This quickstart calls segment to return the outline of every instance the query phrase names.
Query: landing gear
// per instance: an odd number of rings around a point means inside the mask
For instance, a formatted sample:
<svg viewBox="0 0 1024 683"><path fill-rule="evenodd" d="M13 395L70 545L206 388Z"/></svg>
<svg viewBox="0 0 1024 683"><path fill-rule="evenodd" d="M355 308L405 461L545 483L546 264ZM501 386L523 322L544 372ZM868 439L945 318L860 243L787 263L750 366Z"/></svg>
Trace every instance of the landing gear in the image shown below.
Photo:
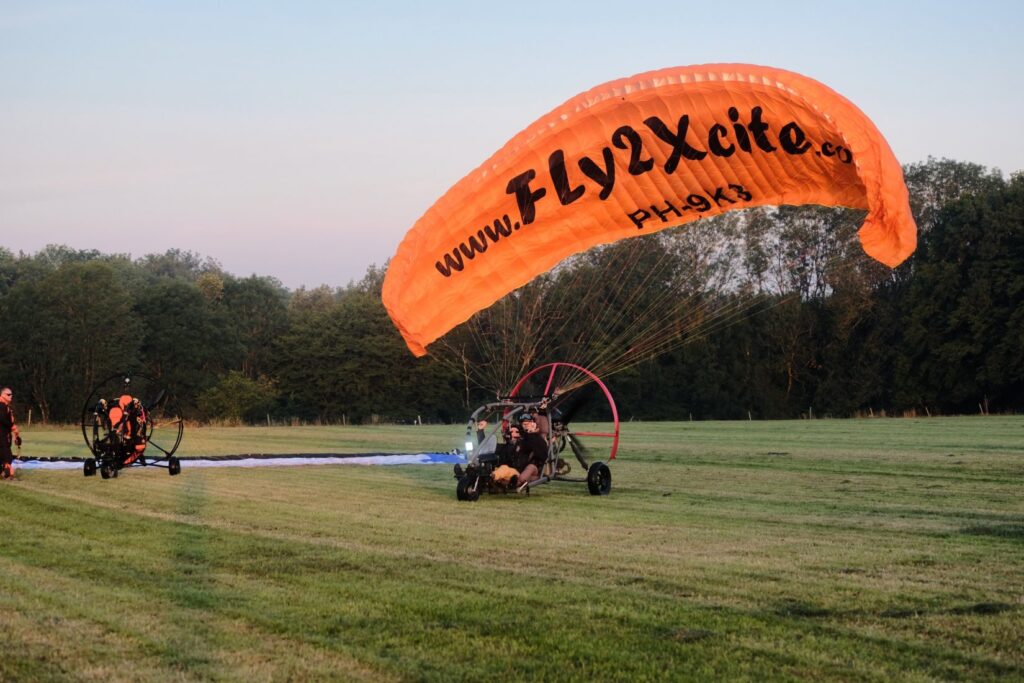
<svg viewBox="0 0 1024 683"><path fill-rule="evenodd" d="M611 489L611 471L604 463L596 462L591 465L587 473L587 481L588 489L591 495L608 495Z"/></svg>
<svg viewBox="0 0 1024 683"><path fill-rule="evenodd" d="M466 501L473 502L479 499L480 495L480 491L478 485L478 481L479 477L475 474L467 474L458 480L456 492L457 499L461 501Z"/></svg>

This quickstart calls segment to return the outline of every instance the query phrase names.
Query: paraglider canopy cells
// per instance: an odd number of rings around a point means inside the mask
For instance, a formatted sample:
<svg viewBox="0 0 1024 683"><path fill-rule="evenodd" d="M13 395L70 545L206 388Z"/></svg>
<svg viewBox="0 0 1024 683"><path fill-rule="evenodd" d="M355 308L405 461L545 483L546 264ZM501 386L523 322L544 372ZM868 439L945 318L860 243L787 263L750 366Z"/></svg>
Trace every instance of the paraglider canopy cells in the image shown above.
<svg viewBox="0 0 1024 683"><path fill-rule="evenodd" d="M901 167L879 130L855 105L816 80L780 69L742 64L718 64L664 69L606 83L573 98L526 128L484 163L452 187L410 229L392 259L383 286L383 303L413 354L425 355L426 347L460 323L549 270L568 257L599 245L652 233L735 210L761 206L819 204L867 211L858 236L866 254L893 268L914 252L916 235Z"/></svg>

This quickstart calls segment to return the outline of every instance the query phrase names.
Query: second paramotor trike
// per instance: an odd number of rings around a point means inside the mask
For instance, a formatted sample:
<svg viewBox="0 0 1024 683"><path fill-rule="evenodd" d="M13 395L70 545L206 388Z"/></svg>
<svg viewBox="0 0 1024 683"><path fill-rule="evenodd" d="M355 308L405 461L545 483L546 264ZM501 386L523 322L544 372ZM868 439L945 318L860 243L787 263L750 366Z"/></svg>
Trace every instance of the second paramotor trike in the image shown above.
<svg viewBox="0 0 1024 683"><path fill-rule="evenodd" d="M83 437L91 453L84 463L84 476L94 476L98 471L103 479L117 477L120 470L127 467L154 466L166 468L171 476L181 473L180 460L174 456L183 436L183 419L167 388L148 376L140 374L118 373L97 384L84 404L81 423Z"/></svg>

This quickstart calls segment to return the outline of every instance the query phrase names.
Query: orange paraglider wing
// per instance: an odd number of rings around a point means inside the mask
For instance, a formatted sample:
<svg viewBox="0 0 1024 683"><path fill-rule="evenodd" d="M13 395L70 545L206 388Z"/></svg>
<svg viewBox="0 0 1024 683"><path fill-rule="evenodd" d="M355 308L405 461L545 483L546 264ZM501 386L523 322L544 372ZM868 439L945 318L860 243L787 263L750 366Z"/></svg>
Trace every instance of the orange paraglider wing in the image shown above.
<svg viewBox="0 0 1024 683"><path fill-rule="evenodd" d="M414 355L425 355L426 346L469 317L572 255L594 246L649 233L732 210L757 206L815 204L863 209L869 212L858 234L866 254L893 268L907 258L916 247L916 232L901 167L878 129L856 106L818 81L781 69L739 64L719 64L665 69L607 83L571 99L517 135L487 161L452 187L409 230L391 261L383 285L383 303Z"/></svg>

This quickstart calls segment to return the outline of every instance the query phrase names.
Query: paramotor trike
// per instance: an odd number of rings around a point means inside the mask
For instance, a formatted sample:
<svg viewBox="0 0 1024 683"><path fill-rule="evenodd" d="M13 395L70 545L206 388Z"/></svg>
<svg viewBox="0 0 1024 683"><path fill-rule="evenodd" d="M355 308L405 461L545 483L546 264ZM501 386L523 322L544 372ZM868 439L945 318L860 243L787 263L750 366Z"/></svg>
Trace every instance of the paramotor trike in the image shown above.
<svg viewBox="0 0 1024 683"><path fill-rule="evenodd" d="M83 437L92 455L84 461L84 476L93 476L98 471L103 479L117 477L120 470L127 467L154 466L166 468L171 476L181 473L180 460L174 456L183 436L183 419L167 389L148 376L139 374L118 373L97 384L87 399L83 408L81 425Z"/></svg>
<svg viewBox="0 0 1024 683"><path fill-rule="evenodd" d="M562 361L539 366L519 379L508 395L480 406L472 413L467 424L466 453L468 464L465 469L456 467L458 500L475 501L482 494L515 491L528 494L532 488L554 481L585 482L591 495L607 495L611 489L611 472L607 464L616 457L619 438L619 422L617 409L611 393L598 376L581 366ZM495 479L495 472L503 463L498 440L499 432L503 432L507 444L509 427L518 423L520 417L527 414L534 416L547 449L547 456L537 480L520 484L514 479L512 485ZM567 448L586 476L571 476L572 466L567 457ZM578 429L572 424L574 419L585 408L583 415L588 420L586 429ZM488 429L478 435L480 420L487 420Z"/></svg>

